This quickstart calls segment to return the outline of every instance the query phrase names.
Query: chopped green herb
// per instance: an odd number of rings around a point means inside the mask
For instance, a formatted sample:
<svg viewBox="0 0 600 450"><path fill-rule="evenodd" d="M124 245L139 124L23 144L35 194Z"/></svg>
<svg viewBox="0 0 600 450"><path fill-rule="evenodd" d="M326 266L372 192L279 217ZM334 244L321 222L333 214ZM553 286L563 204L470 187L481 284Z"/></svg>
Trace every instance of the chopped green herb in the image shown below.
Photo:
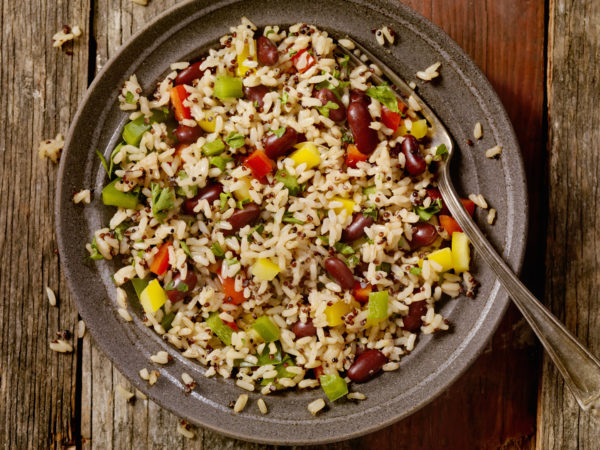
<svg viewBox="0 0 600 450"><path fill-rule="evenodd" d="M391 271L391 264L387 262L382 262L380 265L376 266L376 270L383 271L387 273L390 273Z"/></svg>
<svg viewBox="0 0 600 450"><path fill-rule="evenodd" d="M270 130L279 138L281 138L284 134L286 130L286 128L284 127L279 128L281 129L274 130Z"/></svg>
<svg viewBox="0 0 600 450"><path fill-rule="evenodd" d="M89 258L96 261L99 260L103 259L102 255L99 251L97 246L96 237L94 237L91 244L92 252L89 256Z"/></svg>
<svg viewBox="0 0 600 450"><path fill-rule="evenodd" d="M234 159L230 158L225 158L218 156L214 156L209 159L210 165L214 166L218 168L223 172L225 171L226 165L226 164Z"/></svg>
<svg viewBox="0 0 600 450"><path fill-rule="evenodd" d="M101 162L101 163L105 169L106 172L109 173L109 167L102 153L98 150L96 150L96 153L99 158L100 158ZM110 179L110 174L109 177Z"/></svg>
<svg viewBox="0 0 600 450"><path fill-rule="evenodd" d="M246 199L236 201L236 208L239 209L243 209L246 204L251 202L251 199L246 198Z"/></svg>
<svg viewBox="0 0 600 450"><path fill-rule="evenodd" d="M225 253L221 246L218 242L216 242L211 246L211 250L214 255L218 258L222 258L223 257Z"/></svg>
<svg viewBox="0 0 600 450"><path fill-rule="evenodd" d="M355 253L354 249L351 246L341 242L338 242L334 244L334 246L335 250L345 256L347 256L351 255Z"/></svg>
<svg viewBox="0 0 600 450"><path fill-rule="evenodd" d="M189 286L185 283L184 282L180 282L177 286L176 290L177 289L180 292L184 293L188 291L189 290Z"/></svg>
<svg viewBox="0 0 600 450"><path fill-rule="evenodd" d="M350 56L348 55L344 55L342 59L340 61L340 65L344 68L346 68L348 65L350 58Z"/></svg>
<svg viewBox="0 0 600 450"><path fill-rule="evenodd" d="M126 93L125 99L126 103L131 104L135 104L136 102L134 99L134 95L132 92L128 91Z"/></svg>
<svg viewBox="0 0 600 450"><path fill-rule="evenodd" d="M152 213L155 218L160 221L164 220L167 214L168 210L174 207L174 193L172 189L168 187L162 188L157 183L152 183L151 187L152 195Z"/></svg>
<svg viewBox="0 0 600 450"><path fill-rule="evenodd" d="M223 152L225 145L221 139L218 138L213 141L205 144L202 147L202 153L206 156L215 156Z"/></svg>
<svg viewBox="0 0 600 450"><path fill-rule="evenodd" d="M288 92L286 91L284 91L281 96L280 99L281 103L285 105L286 104L288 103Z"/></svg>
<svg viewBox="0 0 600 450"><path fill-rule="evenodd" d="M368 197L367 198L371 195L376 193L377 191L377 189L375 185L372 186L369 186L365 188L363 188L363 194Z"/></svg>
<svg viewBox="0 0 600 450"><path fill-rule="evenodd" d="M318 237L323 243L323 244L328 246L329 244L329 237L327 236L318 236Z"/></svg>
<svg viewBox="0 0 600 450"><path fill-rule="evenodd" d="M275 177L276 181L284 184L284 187L288 189L289 195L293 196L297 196L301 190L301 186L299 185L296 177L290 174L284 169L277 170Z"/></svg>
<svg viewBox="0 0 600 450"><path fill-rule="evenodd" d="M336 69L334 69L334 72L333 70L332 75L335 77L333 78L339 79L341 75L340 71Z"/></svg>
<svg viewBox="0 0 600 450"><path fill-rule="evenodd" d="M185 242L181 241L179 243L180 246L183 250L185 254L189 257L191 257L192 256L188 246Z"/></svg>
<svg viewBox="0 0 600 450"><path fill-rule="evenodd" d="M337 103L330 101L329 101L324 105L316 108L320 113L322 115L328 118L329 116L329 112L331 109L335 110L339 109L339 105Z"/></svg>
<svg viewBox="0 0 600 450"><path fill-rule="evenodd" d="M349 268L353 268L360 263L360 259L358 255L355 254L346 260L346 263Z"/></svg>
<svg viewBox="0 0 600 450"><path fill-rule="evenodd" d="M378 217L378 211L376 207L374 206L370 206L361 212L365 216L373 218L373 220L377 221Z"/></svg>
<svg viewBox="0 0 600 450"><path fill-rule="evenodd" d="M268 36L270 34L275 32L275 31L271 29L267 31L266 31L264 35L264 36Z"/></svg>
<svg viewBox="0 0 600 450"><path fill-rule="evenodd" d="M372 87L368 88L366 92L367 95L377 100L388 108L390 111L398 113L399 111L398 104L398 100L396 96L390 87L386 85L378 85L380 86Z"/></svg>
<svg viewBox="0 0 600 450"><path fill-rule="evenodd" d="M327 79L315 85L316 91L324 88L328 89L334 93L338 99L342 96L344 89L351 83L347 81L339 81L337 86L332 83ZM323 70L321 74L328 75L328 73ZM331 109L337 109L336 107Z"/></svg>
<svg viewBox="0 0 600 450"><path fill-rule="evenodd" d="M441 144L437 147L436 152L436 156L442 156L448 155L448 151L446 146L444 145L446 144Z"/></svg>
<svg viewBox="0 0 600 450"><path fill-rule="evenodd" d="M289 56L290 58L297 54L298 52L294 50L292 50L289 52Z"/></svg>
<svg viewBox="0 0 600 450"><path fill-rule="evenodd" d="M251 230L251 231L248 235L247 240L248 238L248 242L253 242L254 240L253 236L254 232L259 233L257 234L262 235L262 233L264 230L264 226L263 224L259 224Z"/></svg>
<svg viewBox="0 0 600 450"><path fill-rule="evenodd" d="M245 137L242 133L232 132L225 138L225 142L233 149L237 149L245 145Z"/></svg>
<svg viewBox="0 0 600 450"><path fill-rule="evenodd" d="M412 274L416 275L420 275L422 270L421 268L417 267L413 267L408 271Z"/></svg>
<svg viewBox="0 0 600 450"><path fill-rule="evenodd" d="M230 197L231 199L231 194L228 192L223 192L221 193L220 194L220 205L221 211L223 211L227 208L228 200Z"/></svg>
<svg viewBox="0 0 600 450"><path fill-rule="evenodd" d="M131 222L127 221L125 221L118 225L114 230L115 236L120 242L123 238L124 233L126 229L127 229L131 226Z"/></svg>
<svg viewBox="0 0 600 450"><path fill-rule="evenodd" d="M418 214L421 220L425 222L431 219L431 217L440 212L442 205L441 199L436 199L429 207L417 206L414 207L414 212Z"/></svg>
<svg viewBox="0 0 600 450"><path fill-rule="evenodd" d="M236 258L230 258L232 259L227 259L223 261L229 266L236 265L234 264L239 264L239 260Z"/></svg>
<svg viewBox="0 0 600 450"><path fill-rule="evenodd" d="M354 140L353 136L345 131L344 131L342 135L342 143L354 144Z"/></svg>
<svg viewBox="0 0 600 450"><path fill-rule="evenodd" d="M301 220L294 217L293 218L293 213L289 212L285 212L282 221L286 223L302 225L306 223L305 222Z"/></svg>

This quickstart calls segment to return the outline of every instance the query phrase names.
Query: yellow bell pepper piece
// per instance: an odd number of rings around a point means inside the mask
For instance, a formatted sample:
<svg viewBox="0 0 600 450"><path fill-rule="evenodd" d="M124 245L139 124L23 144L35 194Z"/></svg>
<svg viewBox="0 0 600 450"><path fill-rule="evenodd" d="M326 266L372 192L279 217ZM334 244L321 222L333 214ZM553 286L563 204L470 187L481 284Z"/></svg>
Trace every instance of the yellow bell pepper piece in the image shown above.
<svg viewBox="0 0 600 450"><path fill-rule="evenodd" d="M344 209L346 211L348 216L352 215L354 209L355 203L353 200L339 197L334 197L330 200L333 202L338 202L342 203L342 206L333 208L336 214L340 214Z"/></svg>
<svg viewBox="0 0 600 450"><path fill-rule="evenodd" d="M411 129L410 134L412 134L415 138L420 139L426 136L428 131L427 121L424 119L421 120L414 121L413 120Z"/></svg>
<svg viewBox="0 0 600 450"><path fill-rule="evenodd" d="M215 131L216 127L216 118L213 113L206 111L205 112L205 119L203 120L198 121L199 126L205 131L209 133L213 133Z"/></svg>
<svg viewBox="0 0 600 450"><path fill-rule="evenodd" d="M306 168L307 170L319 165L321 160L319 151L313 143L306 142L295 145L296 150L289 157L295 162L295 166L299 166L301 164L306 163Z"/></svg>
<svg viewBox="0 0 600 450"><path fill-rule="evenodd" d="M262 281L272 281L277 275L281 270L277 264L273 263L270 259L266 258L259 258L252 267L252 274L257 278Z"/></svg>
<svg viewBox="0 0 600 450"><path fill-rule="evenodd" d="M456 273L464 272L469 270L470 259L470 255L469 240L466 235L462 232L454 232L452 235L452 240L451 244L452 250L452 255L453 265Z"/></svg>
<svg viewBox="0 0 600 450"><path fill-rule="evenodd" d="M332 305L325 308L325 313L328 325L334 327L340 325L344 323L342 317L352 311L357 303L348 304L343 301L338 301Z"/></svg>
<svg viewBox="0 0 600 450"><path fill-rule="evenodd" d="M248 59L249 55L249 46L245 45L241 53L237 55L237 67L236 72L238 77L243 78L249 72L254 72L254 69L246 66L242 63ZM249 59L256 61L256 54ZM256 50L256 43L254 46Z"/></svg>
<svg viewBox="0 0 600 450"><path fill-rule="evenodd" d="M150 282L140 295L140 302L143 308L146 313L152 313L156 312L159 308L165 304L167 299L167 295L157 279Z"/></svg>
<svg viewBox="0 0 600 450"><path fill-rule="evenodd" d="M453 267L453 261L452 253L450 248L444 248L435 251L427 255L427 259L435 262L442 267L442 272L450 271ZM422 262L419 262L419 266L422 267Z"/></svg>
<svg viewBox="0 0 600 450"><path fill-rule="evenodd" d="M250 181L247 177L243 177L238 180L242 182L242 183L240 187L233 191L233 195L235 196L237 200L242 201L246 200L247 199L251 200L250 196L249 191L251 187Z"/></svg>

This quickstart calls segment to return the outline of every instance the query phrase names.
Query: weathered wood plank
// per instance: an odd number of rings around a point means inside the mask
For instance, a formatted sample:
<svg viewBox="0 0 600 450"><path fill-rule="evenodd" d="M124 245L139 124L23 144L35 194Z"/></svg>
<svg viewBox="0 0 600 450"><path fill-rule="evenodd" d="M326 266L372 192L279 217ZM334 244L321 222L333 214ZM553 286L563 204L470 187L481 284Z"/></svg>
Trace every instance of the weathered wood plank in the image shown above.
<svg viewBox="0 0 600 450"><path fill-rule="evenodd" d="M600 120L600 4L593 0L550 0L550 11L547 90L548 94L549 154L549 199L548 240L546 256L546 302L554 312L596 355L600 355L599 317L600 313L600 191L600 156L597 143L600 139L600 131L597 126ZM600 422L582 412L549 359L545 357L538 420L538 449L595 448L600 438Z"/></svg>
<svg viewBox="0 0 600 450"><path fill-rule="evenodd" d="M88 42L86 33L89 1L39 1L19 2L1 0L0 85L0 118L3 128L0 138L0 259L0 338L0 446L7 448L55 448L72 440L78 430L72 428L76 382L76 354L59 354L49 350L49 342L58 330L74 331L78 316L59 271L59 258L54 252L56 248L53 214L57 166L46 160L40 161L36 153L39 142L60 132L64 134L87 85ZM80 25L85 32L74 45L72 56L52 47L52 35L65 25ZM45 285L52 287L59 299L58 308L50 306L45 295Z"/></svg>

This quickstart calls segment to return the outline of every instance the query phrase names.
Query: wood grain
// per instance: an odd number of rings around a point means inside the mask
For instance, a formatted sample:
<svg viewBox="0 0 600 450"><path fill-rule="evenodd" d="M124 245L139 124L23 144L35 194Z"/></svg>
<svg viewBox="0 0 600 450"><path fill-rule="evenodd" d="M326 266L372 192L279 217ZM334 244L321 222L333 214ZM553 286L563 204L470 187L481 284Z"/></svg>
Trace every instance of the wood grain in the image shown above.
<svg viewBox="0 0 600 450"><path fill-rule="evenodd" d="M54 190L57 170L53 163L38 160L35 150L40 140L65 131L89 81L121 44L148 21L174 4L177 0L151 0L147 8L125 0L0 0L1 21L0 66L0 119L5 126L0 139L0 292L6 293L0 300L0 339L0 448L53 448L74 443L85 448L119 449L140 448L267 448L230 439L197 428L196 439L190 442L176 433L177 418L150 401L141 399L129 404L115 392L116 386L132 387L95 346L89 335L75 344L78 352L72 355L54 354L47 344L58 329L74 329L78 317L60 273L53 229ZM510 310L488 348L470 370L441 397L410 418L377 433L355 440L318 448L338 449L359 448L532 448L534 441L536 396L539 353L530 331L514 308ZM405 2L440 25L465 49L490 78L508 110L520 140L526 164L530 195L531 221L527 281L540 294L544 270L538 259L544 248L545 181L543 108L544 76L544 4L540 1L453 0L410 1ZM568 174L555 173L563 187L587 179L578 189L578 206L597 198L598 159L587 153L580 161L594 173L582 175L573 166ZM547 369L545 378L556 388L545 390L543 405L554 417L538 436L557 446L555 437L563 424L556 401L564 397L555 375ZM76 41L72 57L51 47L51 36L65 24L80 25L85 33ZM594 261L594 238L585 234L552 269L553 276L566 267L567 258L584 257ZM576 53L562 36L562 66L597 55L598 41L581 42L585 51ZM572 68L567 81L587 86L590 120L598 118L598 104L592 105L594 85L597 93L598 74L589 73L585 79ZM556 145L587 143L592 148L592 134L581 125L576 130L578 141L563 135ZM567 320L586 331L593 325L582 310L572 310ZM44 295L44 285L52 286L59 298L59 308L50 307ZM556 237L565 238L568 226L555 218L551 225ZM575 217L569 226L582 227L585 219L599 220L595 210L586 210L590 216ZM578 18L592 8L581 1L573 7ZM570 277L585 275L583 263L570 269ZM547 286L556 291L553 306L560 308L559 289L564 284ZM559 121L570 120L575 111L573 107L568 114L558 113ZM573 35L584 41L584 30L572 30ZM568 95L564 93L554 101L568 103ZM555 213L564 212L555 197ZM577 25L564 21L561 31ZM564 6L551 5L557 15ZM586 436L576 437L585 444ZM569 419L577 416L571 409Z"/></svg>
<svg viewBox="0 0 600 450"><path fill-rule="evenodd" d="M594 354L600 355L600 334L599 327L600 305L600 155L598 151L600 111L600 4L593 0L552 0L550 4L548 71L549 179L548 249L546 256L546 301L552 310ZM600 419L582 412L549 359L544 358L540 402L538 436L538 449L596 448L600 439Z"/></svg>
<svg viewBox="0 0 600 450"><path fill-rule="evenodd" d="M49 342L58 330L74 331L77 314L59 270L59 258L54 252L56 248L53 215L57 168L51 161L38 159L37 148L40 141L67 131L70 121L87 86L88 42L85 34L74 44L72 56L52 47L52 35L66 24L88 27L89 1L24 1L0 0L1 21L0 78L0 116L3 130L0 134L0 263L0 338L0 446L7 448L54 448L72 440L74 433L72 425L76 390L76 354L59 354L49 350ZM57 293L59 308L50 306L45 295L46 284Z"/></svg>

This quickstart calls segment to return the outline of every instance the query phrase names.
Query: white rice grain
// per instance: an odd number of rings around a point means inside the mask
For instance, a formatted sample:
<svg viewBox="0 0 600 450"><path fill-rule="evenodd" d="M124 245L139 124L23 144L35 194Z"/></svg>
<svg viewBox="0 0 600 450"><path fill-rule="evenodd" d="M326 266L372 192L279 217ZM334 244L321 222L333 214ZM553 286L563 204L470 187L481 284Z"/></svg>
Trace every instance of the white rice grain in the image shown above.
<svg viewBox="0 0 600 450"><path fill-rule="evenodd" d="M482 130L482 126L480 122L477 122L474 127L473 134L474 138L477 140L481 139L483 135Z"/></svg>
<svg viewBox="0 0 600 450"><path fill-rule="evenodd" d="M487 150L486 149L485 155L486 157L491 159L501 155L502 151L502 147L498 145L497 145L493 147Z"/></svg>
<svg viewBox="0 0 600 450"><path fill-rule="evenodd" d="M248 395L245 394L241 394L236 401L233 409L234 413L239 413L243 411L247 403L248 399Z"/></svg>
<svg viewBox="0 0 600 450"><path fill-rule="evenodd" d="M152 362L163 365L168 363L169 361L169 356L167 352L165 351L160 351L154 355L151 356L150 359Z"/></svg>
<svg viewBox="0 0 600 450"><path fill-rule="evenodd" d="M135 396L135 394L131 392L124 387L120 384L118 384L115 390L117 394L128 402Z"/></svg>
<svg viewBox="0 0 600 450"><path fill-rule="evenodd" d="M51 350L61 353L69 353L73 352L73 348L71 344L68 342L62 339L58 339L50 342L49 346Z"/></svg>
<svg viewBox="0 0 600 450"><path fill-rule="evenodd" d="M73 197L73 202L76 204L82 203L87 204L89 204L91 200L91 193L89 189L87 189L76 192Z"/></svg>
<svg viewBox="0 0 600 450"><path fill-rule="evenodd" d="M479 194L470 194L468 198L479 207L483 209L487 209L488 205L485 199L484 199L483 195Z"/></svg>
<svg viewBox="0 0 600 450"><path fill-rule="evenodd" d="M308 404L308 410L312 415L316 415L319 411L323 409L326 405L324 400L320 398Z"/></svg>
<svg viewBox="0 0 600 450"><path fill-rule="evenodd" d="M490 209L487 216L487 220L488 224L492 225L494 223L496 216L496 211L494 208L490 208Z"/></svg>
<svg viewBox="0 0 600 450"><path fill-rule="evenodd" d="M261 398L259 398L257 402L258 407L261 413L264 415L268 413L268 409L266 404L264 400Z"/></svg>
<svg viewBox="0 0 600 450"><path fill-rule="evenodd" d="M48 286L45 287L45 288L48 300L50 305L52 306L56 306L57 304L57 302L55 294L52 289Z"/></svg>

